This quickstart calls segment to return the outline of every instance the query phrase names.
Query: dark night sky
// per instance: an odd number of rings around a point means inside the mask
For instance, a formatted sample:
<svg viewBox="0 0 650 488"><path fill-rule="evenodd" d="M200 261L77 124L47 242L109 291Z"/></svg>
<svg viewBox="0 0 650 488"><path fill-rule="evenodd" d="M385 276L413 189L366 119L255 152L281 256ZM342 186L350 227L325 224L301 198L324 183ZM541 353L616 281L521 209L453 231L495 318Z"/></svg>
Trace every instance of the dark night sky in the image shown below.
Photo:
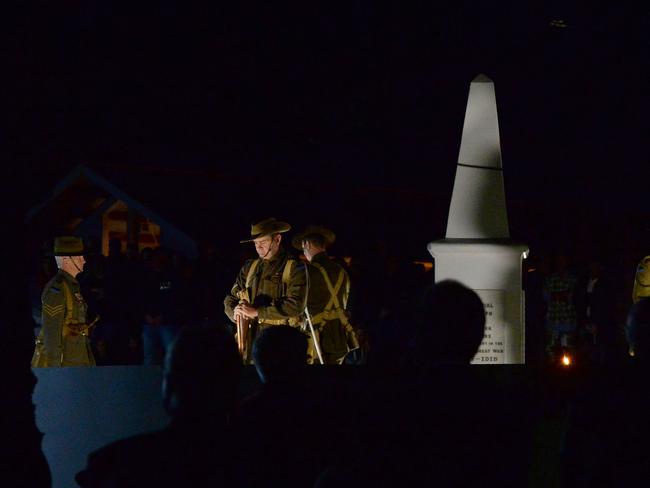
<svg viewBox="0 0 650 488"><path fill-rule="evenodd" d="M450 2L446 7L427 1L381 8L373 2L349 1L342 7L324 3L235 2L230 6L185 6L186 2L167 0L153 3L101 1L41 6L37 16L27 12L10 28L9 61L15 74L9 105L11 136L30 191L38 193L79 162L209 170L252 178L295 178L298 182L316 179L326 185L343 180L344 188L362 186L428 192L448 201L458 152L469 81L482 72L495 81L507 197L518 206L564 203L578 207L605 206L623 210L643 206L646 181L648 99L641 89L648 65L648 14L589 5L568 7L562 2ZM552 20L563 20L567 27L551 27Z"/></svg>

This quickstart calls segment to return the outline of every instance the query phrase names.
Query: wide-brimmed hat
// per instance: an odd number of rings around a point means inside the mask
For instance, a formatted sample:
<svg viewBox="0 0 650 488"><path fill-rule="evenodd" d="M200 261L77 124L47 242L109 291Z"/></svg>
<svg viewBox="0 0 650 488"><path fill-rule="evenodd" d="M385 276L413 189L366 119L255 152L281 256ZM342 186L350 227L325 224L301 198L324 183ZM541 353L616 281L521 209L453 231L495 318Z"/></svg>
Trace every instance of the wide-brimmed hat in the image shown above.
<svg viewBox="0 0 650 488"><path fill-rule="evenodd" d="M251 226L251 238L239 241L240 243L244 243L253 241L258 238L268 235L279 233L283 233L291 230L291 225L285 222L279 221L274 218L269 218L256 223Z"/></svg>
<svg viewBox="0 0 650 488"><path fill-rule="evenodd" d="M53 256L80 256L84 254L84 247L82 239L80 237L72 236L60 236L55 238L54 242L53 251Z"/></svg>
<svg viewBox="0 0 650 488"><path fill-rule="evenodd" d="M293 237L292 242L292 246L297 249L302 250L302 241L307 240L311 236L318 236L322 238L327 248L329 246L335 242L336 236L334 232L320 225L310 225Z"/></svg>

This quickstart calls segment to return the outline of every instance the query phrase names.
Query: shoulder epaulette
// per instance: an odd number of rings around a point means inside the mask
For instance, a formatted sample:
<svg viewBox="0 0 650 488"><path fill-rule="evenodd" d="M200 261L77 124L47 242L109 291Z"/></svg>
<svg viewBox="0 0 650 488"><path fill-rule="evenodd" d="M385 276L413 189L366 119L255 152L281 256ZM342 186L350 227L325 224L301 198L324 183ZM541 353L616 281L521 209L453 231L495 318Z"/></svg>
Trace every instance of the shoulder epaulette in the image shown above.
<svg viewBox="0 0 650 488"><path fill-rule="evenodd" d="M49 293L50 291L54 293L59 293L61 290L64 282L64 278L59 274L55 275L46 285L44 291L45 293Z"/></svg>
<svg viewBox="0 0 650 488"><path fill-rule="evenodd" d="M288 257L287 261L286 261L282 275L282 281L285 285L289 284L291 272L295 263L296 259L291 257Z"/></svg>

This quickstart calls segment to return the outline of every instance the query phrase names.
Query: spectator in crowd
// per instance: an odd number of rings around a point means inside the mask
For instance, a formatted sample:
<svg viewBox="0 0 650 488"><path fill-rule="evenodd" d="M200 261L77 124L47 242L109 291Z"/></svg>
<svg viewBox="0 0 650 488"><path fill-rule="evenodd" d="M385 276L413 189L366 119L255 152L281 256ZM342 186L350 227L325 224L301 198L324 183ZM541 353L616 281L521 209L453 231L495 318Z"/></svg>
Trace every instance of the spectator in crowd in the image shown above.
<svg viewBox="0 0 650 488"><path fill-rule="evenodd" d="M180 283L180 288L178 296L179 306L179 323L183 326L199 323L206 321L216 322L213 317L210 321L209 315L204 313L205 311L202 292L206 291L201 288L201 281L197 279L196 264L194 261L179 257L177 271Z"/></svg>
<svg viewBox="0 0 650 488"><path fill-rule="evenodd" d="M589 260L587 272L579 279L576 292L579 344L580 349L585 352L585 356L599 362L615 360L623 351L619 343L619 329L616 316L616 298L612 276L607 272L602 259L595 257Z"/></svg>
<svg viewBox="0 0 650 488"><path fill-rule="evenodd" d="M162 385L163 403L171 418L169 426L162 430L114 442L90 454L86 468L77 474L76 479L81 488L108 487L134 487L227 486L231 484L230 470L232 449L227 420L237 394L241 369L241 360L231 333L221 326L203 324L184 328L176 338L166 358Z"/></svg>
<svg viewBox="0 0 650 488"><path fill-rule="evenodd" d="M547 339L547 334L545 330L546 312L546 303L543 299L543 287L545 280L549 273L549 261L548 256L540 251L532 252L525 262L526 266L523 275L522 283L525 294L525 302L526 364L543 365L545 358L545 347Z"/></svg>
<svg viewBox="0 0 650 488"><path fill-rule="evenodd" d="M221 316L214 304L220 301L222 296L226 294L228 289L231 274L223 272L226 270L220 270L215 247L210 243L204 241L199 244L199 255L194 267L193 274L193 279L196 284L198 295L196 298L198 305L197 313L205 319L214 321L221 318ZM228 280L227 284L224 282Z"/></svg>
<svg viewBox="0 0 650 488"><path fill-rule="evenodd" d="M180 308L179 297L181 286L180 280L171 265L169 253L164 248L158 248L153 252L150 271L143 277L142 290L142 306L144 318L142 337L143 342L144 364L148 365L161 364L163 358L180 327Z"/></svg>
<svg viewBox="0 0 650 488"><path fill-rule="evenodd" d="M290 326L280 325L263 329L253 344L253 357L255 366L262 383L262 388L244 400L234 420L233 431L237 436L237 450L242 453L237 471L239 486L274 486L295 487L312 486L319 472L325 467L327 456L339 452L341 446L332 441L337 415L336 408L327 408L326 393L311 387L307 373L307 336L298 329Z"/></svg>
<svg viewBox="0 0 650 488"><path fill-rule="evenodd" d="M575 304L575 296L577 281L575 274L569 270L569 262L567 256L563 254L558 254L555 260L555 270L544 280L543 293L546 304L546 326L548 337L546 351L549 357L553 358L558 347L569 348L574 346L575 333L577 324L577 316Z"/></svg>
<svg viewBox="0 0 650 488"><path fill-rule="evenodd" d="M129 292L122 295L124 314L124 318L126 326L127 346L125 350L126 355L124 359L124 364L142 364L143 360L142 343L142 316L140 296L141 292L140 285L143 281L144 269L140 257L138 243L128 243L125 258L125 272L124 279L129 285Z"/></svg>
<svg viewBox="0 0 650 488"><path fill-rule="evenodd" d="M416 305L417 312L414 321L416 323L414 357L416 368L426 370L433 366L441 364L451 364L468 365L476 353L483 339L485 320L485 314L483 304L477 294L460 283L445 279L426 289L420 297L420 303Z"/></svg>
<svg viewBox="0 0 650 488"><path fill-rule="evenodd" d="M650 372L650 298L640 300L630 308L626 325L626 336L635 355L628 363L596 369L585 377L579 390L569 406L561 453L561 470L562 486L572 487L614 486L635 486L650 477L650 458L648 450L648 442L650 438L650 422L647 415L650 410L650 394L645 386Z"/></svg>
<svg viewBox="0 0 650 488"><path fill-rule="evenodd" d="M411 305L412 312L404 317L415 325L410 367L398 371L396 375L382 373L381 377L371 377L370 394L360 402L358 421L360 432L354 462L336 466L323 473L319 486L331 486L335 479L364 480L367 486L468 486L484 483L485 473L490 472L490 485L526 486L528 473L528 452L526 448L530 443L525 395L511 387L498 384L481 375L481 369L469 364L482 342L485 320L484 306L477 294L458 282L442 281L425 289ZM510 459L506 466L502 459Z"/></svg>
<svg viewBox="0 0 650 488"><path fill-rule="evenodd" d="M129 315L131 298L134 294L133 282L129 280L129 263L126 257L122 252L122 240L112 238L109 242L109 253L104 263L104 285L103 330L97 332L102 332L106 345L108 364L127 364L129 353Z"/></svg>
<svg viewBox="0 0 650 488"><path fill-rule="evenodd" d="M426 275L420 267L410 262L401 261L395 254L388 243L383 239L377 239L369 248L368 253L357 260L353 261L351 280L355 284L350 293L349 308L351 315L351 320L358 329L361 346L368 363L392 365L401 363L410 346L414 332L412 322L403 318L417 291L422 289Z"/></svg>

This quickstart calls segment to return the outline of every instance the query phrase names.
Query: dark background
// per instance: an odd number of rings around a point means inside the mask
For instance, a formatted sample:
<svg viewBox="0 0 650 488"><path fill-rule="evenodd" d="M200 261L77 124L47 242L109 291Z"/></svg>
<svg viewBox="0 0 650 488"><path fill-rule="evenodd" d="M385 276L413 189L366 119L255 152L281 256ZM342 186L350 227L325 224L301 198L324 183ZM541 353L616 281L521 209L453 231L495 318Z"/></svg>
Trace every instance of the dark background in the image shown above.
<svg viewBox="0 0 650 488"><path fill-rule="evenodd" d="M410 258L427 258L426 242L443 238L469 84L481 72L495 82L512 237L536 246L574 239L573 234L617 234L633 225L645 228L648 101L643 83L648 64L648 13L574 2L452 2L414 2L381 7L372 2L319 3L235 2L226 6L166 0L158 2L91 1L29 4L7 25L8 132L14 154L7 160L10 179L23 184L19 192L13 184L9 193L22 211L40 201L53 184L79 163L100 166L109 180L112 168L140 167L177 178L179 189L188 175L204 175L231 183L233 205L223 211L242 225L226 231L239 240L253 220L271 215L303 224L316 220L343 232L340 242L370 240L385 233ZM236 202L256 201L257 213Z"/></svg>

